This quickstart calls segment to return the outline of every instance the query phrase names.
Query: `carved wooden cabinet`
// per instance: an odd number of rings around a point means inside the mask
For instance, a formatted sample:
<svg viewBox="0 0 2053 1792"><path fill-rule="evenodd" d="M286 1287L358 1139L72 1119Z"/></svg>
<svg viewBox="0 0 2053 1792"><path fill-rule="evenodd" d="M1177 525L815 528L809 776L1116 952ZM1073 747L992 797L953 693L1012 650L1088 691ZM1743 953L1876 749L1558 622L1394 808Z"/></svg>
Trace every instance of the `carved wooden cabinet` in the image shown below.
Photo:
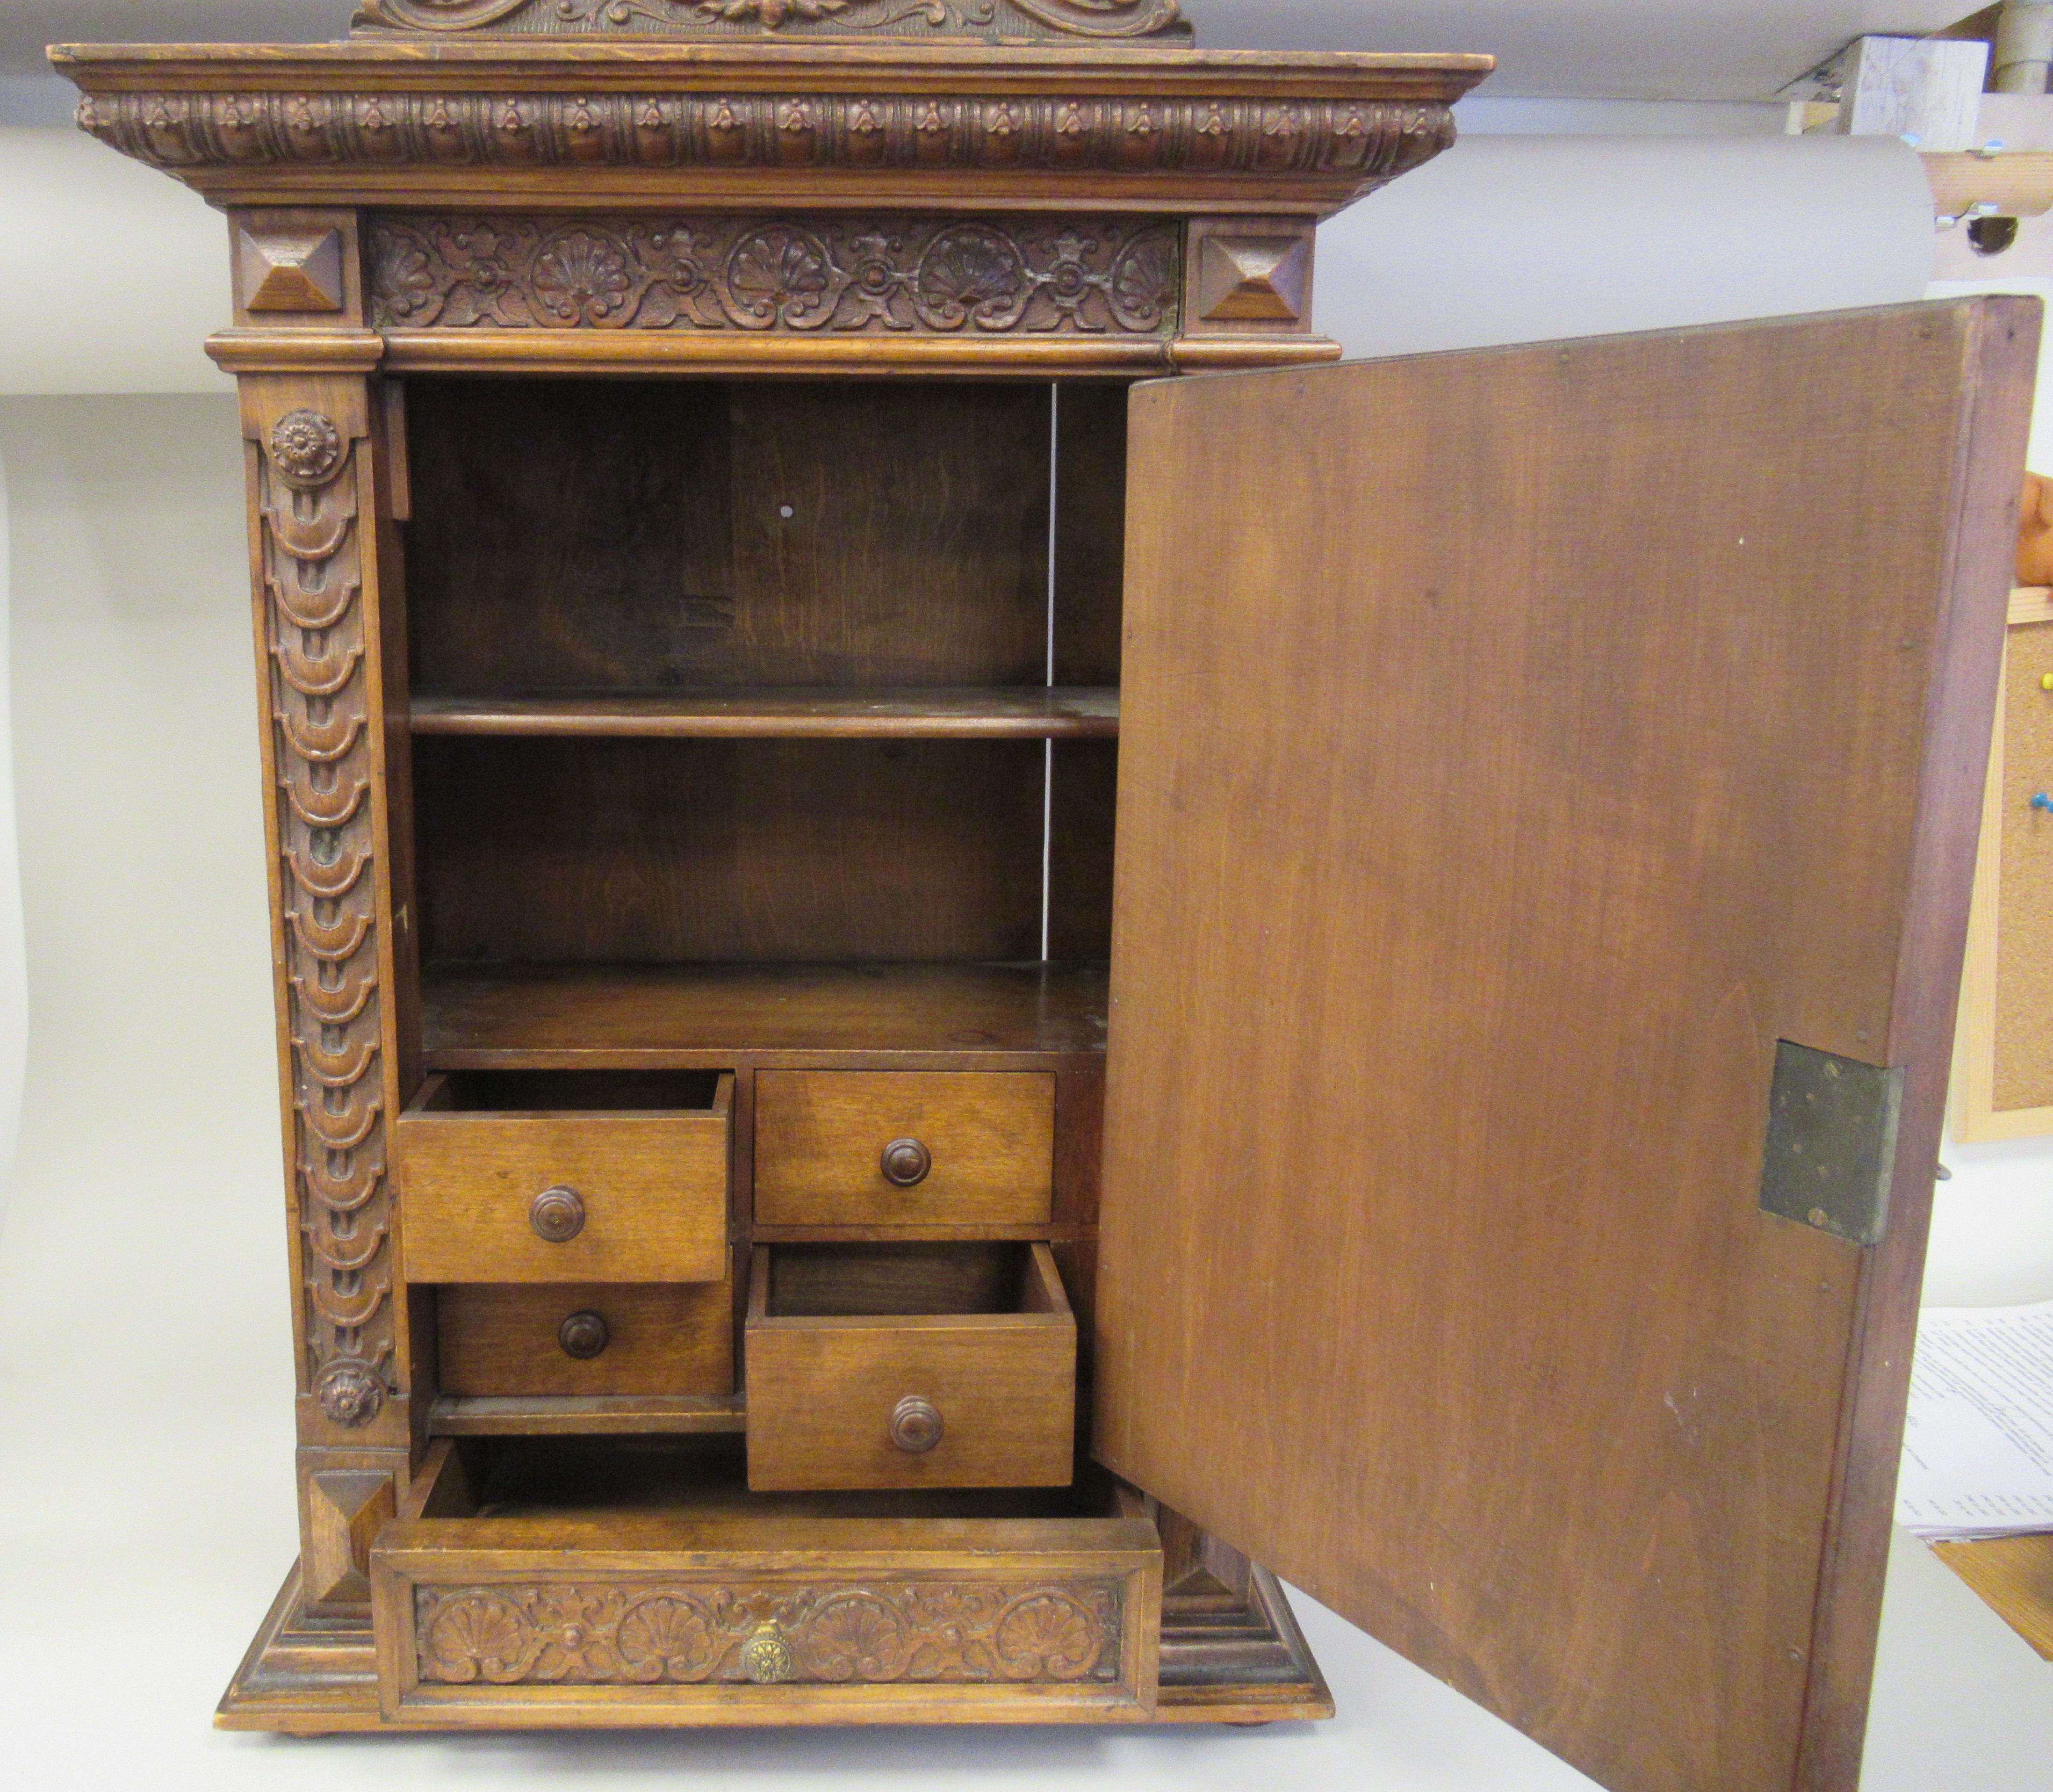
<svg viewBox="0 0 2053 1792"><path fill-rule="evenodd" d="M1309 321L1316 222L1438 152L1483 57L1210 54L1187 42L1170 0L938 0L932 5L373 0L346 45L60 49L88 131L190 183L227 212L236 310L210 348L241 383L269 832L299 1407L301 1556L221 1708L226 1725L285 1730L901 1721L1261 1721L1331 1710L1272 1568L1619 1789L1846 1787L1856 1772L2037 322L2028 303L2001 300L1342 367Z"/></svg>

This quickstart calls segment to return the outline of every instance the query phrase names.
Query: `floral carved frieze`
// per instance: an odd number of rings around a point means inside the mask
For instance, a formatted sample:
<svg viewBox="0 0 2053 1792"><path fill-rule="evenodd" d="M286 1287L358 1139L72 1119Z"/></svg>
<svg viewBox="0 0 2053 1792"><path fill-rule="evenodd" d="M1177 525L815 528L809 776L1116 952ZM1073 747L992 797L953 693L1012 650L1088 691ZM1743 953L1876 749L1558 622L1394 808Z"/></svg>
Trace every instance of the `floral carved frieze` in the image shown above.
<svg viewBox="0 0 2053 1792"><path fill-rule="evenodd" d="M952 1582L807 1587L787 1585L504 1585L414 1590L415 1648L420 1680L443 1684L1081 1684L1114 1682L1121 1672L1122 1594L1116 1581L1055 1584Z"/></svg>
<svg viewBox="0 0 2053 1792"><path fill-rule="evenodd" d="M266 91L173 93L127 91L87 95L77 109L81 127L121 152L169 170L347 169L547 167L571 174L604 168L835 170L928 176L948 171L1303 177L1364 192L1424 163L1454 141L1451 108L1430 100L1109 97L1032 91L999 96L680 92L300 92Z"/></svg>
<svg viewBox="0 0 2053 1792"><path fill-rule="evenodd" d="M735 33L964 37L983 40L1026 37L1117 39L1187 34L1179 0L361 0L359 25L416 31L568 34L604 33L682 36Z"/></svg>
<svg viewBox="0 0 2053 1792"><path fill-rule="evenodd" d="M381 217L369 233L374 321L380 329L613 329L960 334L1174 335L1178 322L1180 255L1176 226L1155 220L868 218L837 216L783 218L577 218L559 220L438 216Z"/></svg>

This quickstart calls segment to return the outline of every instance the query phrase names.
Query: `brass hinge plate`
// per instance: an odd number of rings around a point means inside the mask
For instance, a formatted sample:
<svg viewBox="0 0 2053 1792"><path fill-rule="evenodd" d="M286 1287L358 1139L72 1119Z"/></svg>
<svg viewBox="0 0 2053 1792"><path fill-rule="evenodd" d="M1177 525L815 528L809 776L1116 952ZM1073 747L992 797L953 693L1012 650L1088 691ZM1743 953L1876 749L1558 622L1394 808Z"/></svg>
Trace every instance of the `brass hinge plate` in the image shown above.
<svg viewBox="0 0 2053 1792"><path fill-rule="evenodd" d="M1764 1210L1864 1247L1879 1244L1885 1233L1894 1169L1903 1077L1902 1068L1884 1069L1782 1040L1777 1045L1759 1203Z"/></svg>

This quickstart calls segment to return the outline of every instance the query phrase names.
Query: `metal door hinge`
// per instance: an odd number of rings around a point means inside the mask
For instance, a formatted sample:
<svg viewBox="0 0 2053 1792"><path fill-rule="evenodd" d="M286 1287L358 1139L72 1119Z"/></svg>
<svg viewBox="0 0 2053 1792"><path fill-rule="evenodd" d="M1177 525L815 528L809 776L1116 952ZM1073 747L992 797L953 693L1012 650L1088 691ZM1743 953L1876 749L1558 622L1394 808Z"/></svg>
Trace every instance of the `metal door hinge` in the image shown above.
<svg viewBox="0 0 2053 1792"><path fill-rule="evenodd" d="M1884 1069L1781 1040L1777 1048L1761 1183L1760 1204L1764 1210L1865 1247L1879 1244L1885 1233L1894 1168L1903 1077L1902 1068Z"/></svg>

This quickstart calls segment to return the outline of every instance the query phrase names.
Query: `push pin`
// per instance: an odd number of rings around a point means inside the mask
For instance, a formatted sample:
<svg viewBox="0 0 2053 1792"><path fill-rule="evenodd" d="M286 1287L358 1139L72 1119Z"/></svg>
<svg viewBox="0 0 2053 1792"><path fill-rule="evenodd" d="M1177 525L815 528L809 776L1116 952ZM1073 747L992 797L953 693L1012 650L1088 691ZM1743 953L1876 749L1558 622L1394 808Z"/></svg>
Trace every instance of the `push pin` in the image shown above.
<svg viewBox="0 0 2053 1792"><path fill-rule="evenodd" d="M2043 691L2053 693L2053 673L2049 673L2042 676L2040 682L2040 687Z"/></svg>
<svg viewBox="0 0 2053 1792"><path fill-rule="evenodd" d="M2053 796L2045 792L2035 793L2031 800L2030 807L2035 810L2053 812Z"/></svg>

